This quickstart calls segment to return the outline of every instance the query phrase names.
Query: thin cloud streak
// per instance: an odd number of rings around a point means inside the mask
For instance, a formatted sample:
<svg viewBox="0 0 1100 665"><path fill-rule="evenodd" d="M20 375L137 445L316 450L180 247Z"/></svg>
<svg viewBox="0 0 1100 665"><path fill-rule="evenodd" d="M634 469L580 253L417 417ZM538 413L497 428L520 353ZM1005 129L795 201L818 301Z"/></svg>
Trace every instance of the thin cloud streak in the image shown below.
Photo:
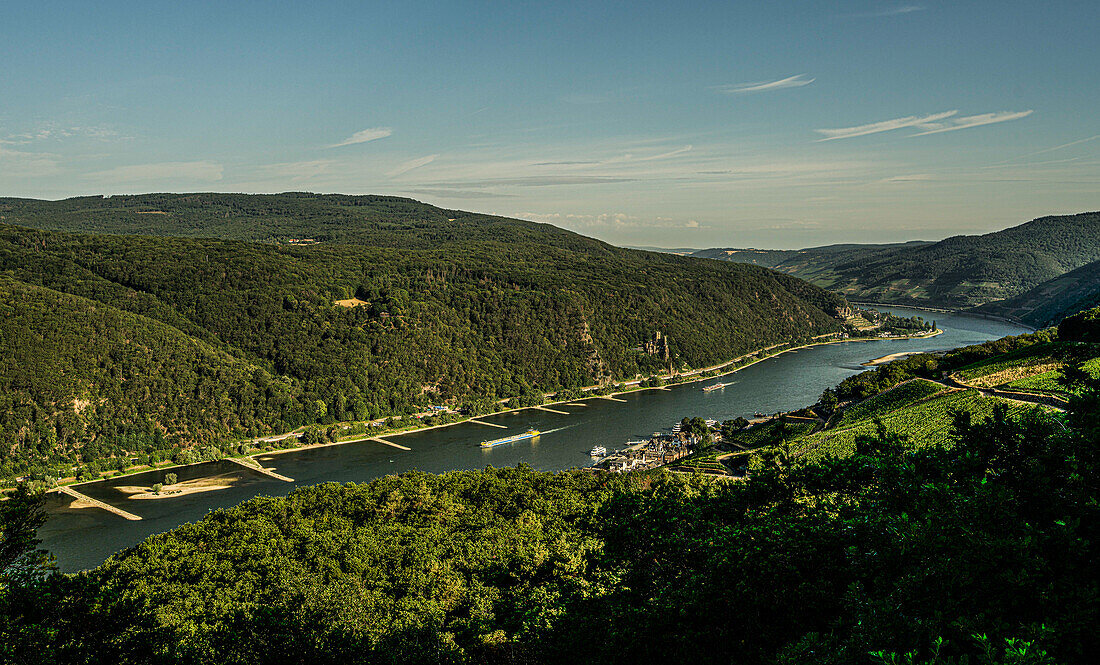
<svg viewBox="0 0 1100 665"><path fill-rule="evenodd" d="M885 8L881 10L852 14L850 16L863 18L884 17L894 16L907 14L926 10L926 7L918 5L905 5L891 8Z"/></svg>
<svg viewBox="0 0 1100 665"><path fill-rule="evenodd" d="M1074 141L1031 153L1021 156L1023 157L1028 157L1055 151L1092 141L1100 138L1100 134Z"/></svg>
<svg viewBox="0 0 1100 665"><path fill-rule="evenodd" d="M965 129L1015 120L1023 118L1033 114L1033 109L1019 112L998 112L955 118L946 123L922 123L920 127L926 130L912 136L922 136Z"/></svg>
<svg viewBox="0 0 1100 665"><path fill-rule="evenodd" d="M422 157L409 160L399 165L393 170L386 173L387 176L392 178L422 167L434 161L439 155L433 154Z"/></svg>
<svg viewBox="0 0 1100 665"><path fill-rule="evenodd" d="M948 118L958 113L956 109L926 116L910 116L850 127L830 129L817 129L813 131L823 134L826 138L818 139L819 142L857 137L904 128L924 125Z"/></svg>
<svg viewBox="0 0 1100 665"><path fill-rule="evenodd" d="M327 146L330 148L336 148L351 145L364 143L388 137L392 135L392 128L386 127L376 127L362 130L354 134L340 142Z"/></svg>
<svg viewBox="0 0 1100 665"><path fill-rule="evenodd" d="M805 86L814 82L816 78L809 78L804 74L800 74L777 80L715 86L712 88L725 94L740 94L753 93Z"/></svg>

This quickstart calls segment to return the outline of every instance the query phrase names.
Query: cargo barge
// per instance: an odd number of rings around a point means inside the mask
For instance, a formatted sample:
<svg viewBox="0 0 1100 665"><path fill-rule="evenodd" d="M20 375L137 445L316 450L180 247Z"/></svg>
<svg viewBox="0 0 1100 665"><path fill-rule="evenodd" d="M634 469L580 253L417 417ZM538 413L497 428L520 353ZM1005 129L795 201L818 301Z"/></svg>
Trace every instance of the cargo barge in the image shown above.
<svg viewBox="0 0 1100 665"><path fill-rule="evenodd" d="M537 437L542 433L534 429L529 429L524 433L492 440L484 441L480 443L480 448L491 448L497 446Z"/></svg>

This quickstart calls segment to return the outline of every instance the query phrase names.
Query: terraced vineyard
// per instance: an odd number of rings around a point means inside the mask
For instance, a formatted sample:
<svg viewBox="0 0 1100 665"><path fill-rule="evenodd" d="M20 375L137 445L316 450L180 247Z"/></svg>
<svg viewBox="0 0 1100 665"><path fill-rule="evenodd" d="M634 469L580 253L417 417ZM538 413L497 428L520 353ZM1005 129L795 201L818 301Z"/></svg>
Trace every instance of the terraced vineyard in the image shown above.
<svg viewBox="0 0 1100 665"><path fill-rule="evenodd" d="M748 429L735 435L730 441L745 448L754 448L777 443L780 437L778 430L780 421L772 420ZM814 424L809 422L799 422L795 423L787 423L787 439L793 441L806 436L814 429Z"/></svg>
<svg viewBox="0 0 1100 665"><path fill-rule="evenodd" d="M710 448L691 455L677 462L677 466L685 466L702 472L719 473L723 473L728 470L725 465L718 461L719 451L713 448Z"/></svg>
<svg viewBox="0 0 1100 665"><path fill-rule="evenodd" d="M861 421L884 415L907 405L912 404L936 394L945 389L943 385L924 379L913 379L849 407L834 427L841 428L853 425Z"/></svg>
<svg viewBox="0 0 1100 665"><path fill-rule="evenodd" d="M999 386L1057 370L1061 363L1058 357L1061 345L1054 343L1044 343L1027 347L1023 349L969 365L958 370L956 374L964 383L984 387Z"/></svg>
<svg viewBox="0 0 1100 665"><path fill-rule="evenodd" d="M1006 402L998 398L985 396L974 390L957 390L929 400L879 416L887 430L908 436L911 447L917 448L951 441L950 434L954 413L960 411L968 412L977 420L991 415L996 404ZM807 462L823 458L828 455L845 456L854 452L856 438L861 435L874 433L876 427L873 416L841 429L832 429L801 438L794 443L794 453L800 461ZM1036 407L1009 402L1009 411L1015 415Z"/></svg>

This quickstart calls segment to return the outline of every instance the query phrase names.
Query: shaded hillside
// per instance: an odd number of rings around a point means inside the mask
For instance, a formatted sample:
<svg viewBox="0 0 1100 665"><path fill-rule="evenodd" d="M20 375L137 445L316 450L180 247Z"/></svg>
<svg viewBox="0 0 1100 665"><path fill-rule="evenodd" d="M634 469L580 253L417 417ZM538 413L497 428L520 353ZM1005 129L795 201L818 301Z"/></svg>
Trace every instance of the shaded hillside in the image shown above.
<svg viewBox="0 0 1100 665"><path fill-rule="evenodd" d="M659 331L669 337L673 366L700 366L723 361L761 347L839 329L834 313L844 300L795 278L759 268L620 249L549 227L531 226L533 236L570 239L567 246L525 240L444 242L434 249L374 247L348 242L295 246L224 240L74 234L0 225L0 273L25 283L80 297L119 311L146 317L160 327L150 335L174 334L255 367L293 388L289 406L265 406L251 416L246 402L229 400L237 418L193 408L186 428L163 421L164 435L188 445L215 438L286 430L302 425L414 412L429 404L478 402L539 394L668 369L663 358L638 350ZM94 429L69 426L68 402L34 397L36 408L22 411L5 425L4 440L61 460L58 440L71 441L103 454L137 453L122 433L129 427L119 416ZM46 394L44 386L77 383L70 393L118 394L118 413L146 413L129 401L139 398L115 386L90 387L67 367L107 362L128 348L66 346L50 340L44 362L27 378L29 394ZM94 327L80 331L87 317L72 317L64 337L97 339ZM411 245L431 244L438 223L422 235L412 232L391 236ZM190 399L223 401L228 397L184 390ZM27 322L40 328L52 325L44 310L34 310L42 320ZM135 383L151 382L157 363L140 365L148 375ZM0 353L11 353L14 336L0 340ZM122 380L110 373L99 381Z"/></svg>
<svg viewBox="0 0 1100 665"><path fill-rule="evenodd" d="M979 236L957 236L934 243L915 242L898 245L841 245L796 251L705 250L696 256L758 263L802 278L854 300L961 308L970 307L1015 296L1077 268L1100 259L1100 212L1046 217L1004 230Z"/></svg>
<svg viewBox="0 0 1100 665"><path fill-rule="evenodd" d="M1100 261L1096 261L1059 276L1011 298L985 304L977 308L979 312L1017 319L1029 325L1040 327L1057 323L1066 317L1094 306L1100 303Z"/></svg>

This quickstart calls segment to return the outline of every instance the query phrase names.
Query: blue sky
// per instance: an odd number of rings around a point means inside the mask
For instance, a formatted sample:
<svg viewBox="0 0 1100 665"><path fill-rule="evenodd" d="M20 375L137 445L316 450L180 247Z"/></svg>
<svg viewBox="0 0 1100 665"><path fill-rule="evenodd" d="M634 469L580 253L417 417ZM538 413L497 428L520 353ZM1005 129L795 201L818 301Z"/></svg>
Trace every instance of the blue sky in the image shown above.
<svg viewBox="0 0 1100 665"><path fill-rule="evenodd" d="M295 3L20 2L5 8L0 43L0 195L59 198L76 195L169 191L309 191L406 195L439 205L544 221L626 245L796 247L847 241L882 242L990 231L1046 214L1100 210L1100 2L901 2L530 3L504 2Z"/></svg>

